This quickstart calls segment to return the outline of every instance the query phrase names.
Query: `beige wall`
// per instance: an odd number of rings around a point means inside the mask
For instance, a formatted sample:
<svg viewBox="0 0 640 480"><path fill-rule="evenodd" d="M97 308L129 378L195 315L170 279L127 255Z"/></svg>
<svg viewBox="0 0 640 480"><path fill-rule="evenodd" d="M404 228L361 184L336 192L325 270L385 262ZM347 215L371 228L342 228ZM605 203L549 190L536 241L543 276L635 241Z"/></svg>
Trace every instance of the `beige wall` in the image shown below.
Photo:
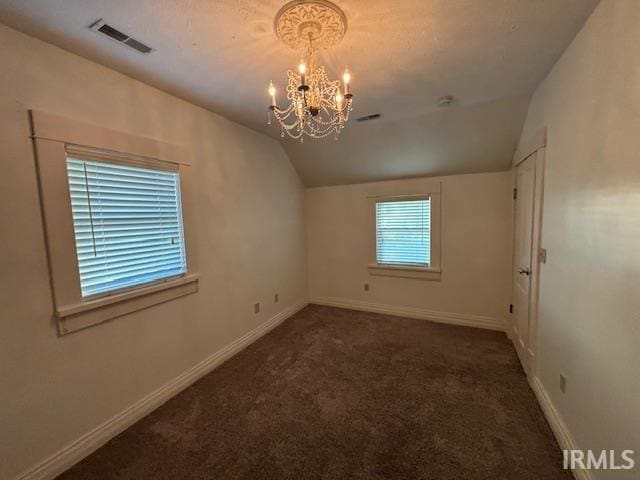
<svg viewBox="0 0 640 480"><path fill-rule="evenodd" d="M510 297L512 178L509 172L442 177L442 280L438 282L368 275L367 195L370 188L420 185L421 179L307 189L306 198L308 256L304 254L303 187L277 142L143 84L0 25L0 329L0 478L11 478L50 455L286 307L305 299L308 264L310 296L500 319L505 317ZM640 297L637 292L640 278L640 66L635 54L640 41L640 3L634 0L603 0L588 23L533 96L522 138L526 139L543 126L548 126L543 237L549 260L542 270L538 344L537 375L581 448L634 450L640 463ZM192 148L194 160L197 271L202 274L199 293L60 338L51 317L52 307L27 109L37 109ZM633 478L634 473L616 471L593 474L598 480ZM558 373L568 376L567 393L559 393ZM253 315L255 301L263 302L262 313ZM273 293L280 293L280 304L272 304Z"/></svg>
<svg viewBox="0 0 640 480"><path fill-rule="evenodd" d="M302 185L278 142L129 78L0 25L0 332L0 478L9 479L55 452L290 305L306 298ZM33 108L188 147L193 153L194 200L197 223L194 245L201 280L199 293L164 304L73 334L58 338L52 318L52 305L27 110ZM262 301L262 313L254 316L253 303ZM280 293L280 303L273 304L274 292Z"/></svg>
<svg viewBox="0 0 640 480"><path fill-rule="evenodd" d="M311 299L333 299L411 308L469 316L480 316L502 319L506 317L510 294L510 274L512 239L512 174L507 172L449 176L429 179L415 179L306 189L306 211L309 279L309 292ZM370 275L367 268L369 260L367 246L373 233L367 222L371 206L366 197L373 192L377 195L402 189L404 193L420 193L420 184L435 180L442 181L441 208L442 241L441 247L442 281L434 281ZM363 283L370 283L371 291L364 291Z"/></svg>
<svg viewBox="0 0 640 480"><path fill-rule="evenodd" d="M540 300L537 375L581 449L635 449L636 464L640 466L640 85L640 62L637 53L640 42L640 3L636 0L603 0L585 26L534 94L522 136L523 142L542 126L548 126L547 163L542 244L548 251L548 263L542 267ZM636 472L592 472L594 479L638 478ZM564 395L559 390L559 373L568 375L567 389Z"/></svg>

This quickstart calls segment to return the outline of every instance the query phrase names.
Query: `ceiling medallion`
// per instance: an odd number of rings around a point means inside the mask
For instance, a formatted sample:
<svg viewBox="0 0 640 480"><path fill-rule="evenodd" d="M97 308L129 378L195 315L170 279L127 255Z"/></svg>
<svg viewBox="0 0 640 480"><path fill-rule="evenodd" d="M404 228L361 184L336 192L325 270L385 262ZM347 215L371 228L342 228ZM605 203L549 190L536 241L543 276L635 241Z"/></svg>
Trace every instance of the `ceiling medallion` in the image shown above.
<svg viewBox="0 0 640 480"><path fill-rule="evenodd" d="M351 77L349 70L345 68L342 81L329 79L323 66L317 64L318 52L335 46L341 41L347 30L346 16L336 5L326 0L294 0L283 6L275 17L274 26L276 34L282 42L298 52L302 58L297 71L288 70L287 75L286 99L288 106L281 108L276 101L277 89L271 81L268 90L271 97L268 124L271 124L272 114L280 125L282 138L286 134L292 138L303 140L305 135L314 138L323 138L333 134L336 139L348 120L352 107L353 94L349 90Z"/></svg>
<svg viewBox="0 0 640 480"><path fill-rule="evenodd" d="M341 41L347 30L347 21L345 15L337 6L330 2L321 0L299 1L290 2L283 6L276 15L274 23L274 28L277 36L287 45L294 50L305 51L308 46L309 34L313 37L315 47L319 50L333 47Z"/></svg>

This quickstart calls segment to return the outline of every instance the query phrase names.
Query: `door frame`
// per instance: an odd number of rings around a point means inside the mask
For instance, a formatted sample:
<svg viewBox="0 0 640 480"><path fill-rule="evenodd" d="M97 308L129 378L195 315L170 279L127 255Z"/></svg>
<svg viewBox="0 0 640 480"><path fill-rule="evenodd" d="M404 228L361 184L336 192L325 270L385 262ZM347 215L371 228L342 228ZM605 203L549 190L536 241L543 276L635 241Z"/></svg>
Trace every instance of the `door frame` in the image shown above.
<svg viewBox="0 0 640 480"><path fill-rule="evenodd" d="M535 374L536 370L538 322L538 310L541 264L547 262L541 246L542 238L544 187L545 157L547 142L547 128L543 127L517 149L514 155L512 165L514 188L516 188L517 179L515 172L517 166L532 155L536 154L535 160L532 239L531 248L532 254L529 303L529 341L524 352L520 346L515 334L515 318L511 316L507 330L507 334L512 341L517 352L524 370L528 377L532 378ZM515 227L516 204L514 198L513 207L513 241L512 264L511 273L515 267ZM512 289L511 303L513 304L513 276L511 281Z"/></svg>

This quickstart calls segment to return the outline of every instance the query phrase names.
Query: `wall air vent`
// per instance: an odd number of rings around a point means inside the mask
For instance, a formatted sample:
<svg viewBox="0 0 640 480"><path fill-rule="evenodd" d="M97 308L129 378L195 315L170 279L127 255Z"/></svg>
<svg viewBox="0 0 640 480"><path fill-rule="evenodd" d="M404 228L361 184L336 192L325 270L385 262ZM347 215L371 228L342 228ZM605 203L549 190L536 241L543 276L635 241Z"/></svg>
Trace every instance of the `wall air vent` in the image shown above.
<svg viewBox="0 0 640 480"><path fill-rule="evenodd" d="M375 120L381 118L381 114L379 113L375 113L377 114L373 114L360 117L355 120L358 122L365 122Z"/></svg>
<svg viewBox="0 0 640 480"><path fill-rule="evenodd" d="M146 54L150 53L153 49L148 46L113 27L104 22L102 18L92 24L89 28L94 31L103 35L114 41L127 46L141 53Z"/></svg>

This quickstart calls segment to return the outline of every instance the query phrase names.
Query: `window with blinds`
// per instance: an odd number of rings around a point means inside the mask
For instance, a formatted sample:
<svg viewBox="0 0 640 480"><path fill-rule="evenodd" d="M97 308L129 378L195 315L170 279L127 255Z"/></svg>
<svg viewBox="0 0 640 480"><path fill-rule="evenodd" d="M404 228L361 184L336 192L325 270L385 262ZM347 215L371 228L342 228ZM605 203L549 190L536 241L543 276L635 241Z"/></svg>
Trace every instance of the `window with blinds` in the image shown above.
<svg viewBox="0 0 640 480"><path fill-rule="evenodd" d="M181 275L186 272L186 265L181 207L179 172L173 171L67 157L67 168L82 296L84 298L142 285Z"/></svg>
<svg viewBox="0 0 640 480"><path fill-rule="evenodd" d="M386 201L376 202L376 251L378 264L428 266L430 262L430 198L416 200Z"/></svg>

